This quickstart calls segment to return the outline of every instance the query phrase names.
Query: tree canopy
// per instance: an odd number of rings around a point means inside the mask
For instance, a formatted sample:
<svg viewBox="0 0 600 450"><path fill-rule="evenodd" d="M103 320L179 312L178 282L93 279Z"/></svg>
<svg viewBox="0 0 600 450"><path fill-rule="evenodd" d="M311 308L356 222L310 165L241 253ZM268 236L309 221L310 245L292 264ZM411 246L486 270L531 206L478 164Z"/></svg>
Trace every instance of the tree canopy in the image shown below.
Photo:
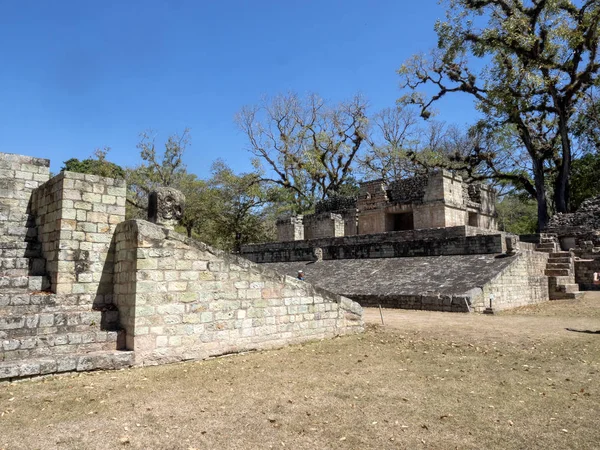
<svg viewBox="0 0 600 450"><path fill-rule="evenodd" d="M400 102L419 105L422 117L429 118L435 103L449 94L462 93L471 95L483 117L478 127L493 134L497 132L512 133L528 154L529 164L525 173L496 168L494 150L475 148L470 158L487 164L496 177L519 183L537 200L539 226L543 228L548 220L548 207L546 199L547 177L551 177L554 205L559 213L568 211L573 152L573 126L576 112L586 94L597 86L600 67L598 60L598 28L600 17L600 2L593 0L584 1L577 5L569 0L449 0L446 20L436 22L435 28L438 38L438 46L429 56L415 55L401 67L402 86L411 90ZM433 87L434 93L428 96L418 90L427 85Z"/></svg>
<svg viewBox="0 0 600 450"><path fill-rule="evenodd" d="M366 138L367 132L366 101L358 95L348 101L335 105L330 105L318 96L313 94L304 98L292 93L265 100L258 105L244 107L237 116L237 122L240 128L248 137L249 149L254 156L254 165L261 170L261 181L277 185L288 191L292 209L298 214L312 209L317 201L339 191L350 178L354 168L354 164Z"/></svg>

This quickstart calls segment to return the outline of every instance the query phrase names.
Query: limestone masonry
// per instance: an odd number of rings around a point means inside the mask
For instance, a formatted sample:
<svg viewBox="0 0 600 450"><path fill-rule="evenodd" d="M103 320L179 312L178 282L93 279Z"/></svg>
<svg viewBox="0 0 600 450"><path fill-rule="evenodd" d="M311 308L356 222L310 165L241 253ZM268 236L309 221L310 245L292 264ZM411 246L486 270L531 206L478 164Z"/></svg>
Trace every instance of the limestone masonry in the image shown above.
<svg viewBox="0 0 600 450"><path fill-rule="evenodd" d="M104 369L204 358L231 352L278 347L291 343L324 338L363 331L362 310L359 304L327 290L278 273L239 257L228 255L180 235L169 228L178 217L182 200L176 192L161 189L154 196L153 223L141 220L125 221L125 182L66 171L49 180L49 160L0 153L0 344L0 380L62 372Z"/></svg>
<svg viewBox="0 0 600 450"><path fill-rule="evenodd" d="M306 280L353 299L362 305L461 312L498 310L556 299L577 299L580 295L580 286L586 289L600 289L594 278L600 270L600 198L587 200L576 214L555 216L543 234L520 237L496 231L495 194L488 186L465 184L461 178L446 171L440 171L427 176L418 176L386 184L381 181L363 182L357 199L335 197L318 204L314 215L281 219L278 223L278 242L242 246L241 254L251 260L291 276L302 270Z"/></svg>
<svg viewBox="0 0 600 450"><path fill-rule="evenodd" d="M362 305L458 312L489 312L556 299L578 299L580 288L598 289L595 272L600 272L600 197L585 202L576 214L556 216L543 234L520 237L495 230L495 193L484 185L469 185L447 171L385 184L380 181L362 183L358 199L335 197L320 203L314 215L288 217L278 222L279 242L243 246L239 256L227 254L188 238L172 230L183 213L184 197L171 188L159 188L149 198L149 220L125 220L126 185L124 181L65 171L49 180L49 160L0 152L0 380L62 372L117 368L204 358L235 352L280 347L289 344L363 331ZM298 270L304 271L306 281L297 280Z"/></svg>
<svg viewBox="0 0 600 450"><path fill-rule="evenodd" d="M574 261L574 281L585 290L600 290L600 196L584 201L576 212L571 214L557 214L551 219L545 232L546 237L553 240L562 248L570 249L576 257Z"/></svg>
<svg viewBox="0 0 600 450"><path fill-rule="evenodd" d="M460 177L445 170L441 170L432 174L397 180L387 184L380 180L361 183L358 199L336 198L326 200L317 205L315 214L304 216L295 216L280 219L277 224L279 241L286 241L371 234L398 231L465 226L492 230L496 230L495 192L484 184L467 184Z"/></svg>

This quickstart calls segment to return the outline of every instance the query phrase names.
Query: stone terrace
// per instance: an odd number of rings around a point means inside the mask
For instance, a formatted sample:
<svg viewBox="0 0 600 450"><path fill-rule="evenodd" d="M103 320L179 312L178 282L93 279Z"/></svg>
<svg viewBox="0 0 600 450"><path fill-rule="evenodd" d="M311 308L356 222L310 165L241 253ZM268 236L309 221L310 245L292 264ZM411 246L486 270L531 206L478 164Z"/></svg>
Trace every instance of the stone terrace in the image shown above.
<svg viewBox="0 0 600 450"><path fill-rule="evenodd" d="M328 291L270 271L241 258L231 257L178 234L162 226L143 221L124 222L126 188L123 181L65 171L49 180L49 160L0 153L0 173L3 177L0 192L0 221L4 233L0 239L0 380L62 372L120 368L132 365L156 364L188 359L197 359L236 351L278 347L291 343L362 331L362 309L357 303Z"/></svg>

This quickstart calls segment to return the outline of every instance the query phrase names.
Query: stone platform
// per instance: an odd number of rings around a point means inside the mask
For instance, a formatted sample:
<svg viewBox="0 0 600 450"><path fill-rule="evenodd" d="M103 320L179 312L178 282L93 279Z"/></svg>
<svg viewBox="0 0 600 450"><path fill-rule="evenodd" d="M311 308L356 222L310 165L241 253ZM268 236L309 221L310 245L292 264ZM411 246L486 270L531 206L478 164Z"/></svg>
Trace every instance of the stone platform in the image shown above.
<svg viewBox="0 0 600 450"><path fill-rule="evenodd" d="M483 311L487 305L491 294L494 298L494 309L499 310L548 300L548 282L544 272L548 256L538 252L526 251L514 256L507 256L503 254L461 255L426 257L327 260L315 262L300 261L262 264L269 268L295 277L300 269L305 273L305 280L357 301L363 306L373 306L458 312Z"/></svg>

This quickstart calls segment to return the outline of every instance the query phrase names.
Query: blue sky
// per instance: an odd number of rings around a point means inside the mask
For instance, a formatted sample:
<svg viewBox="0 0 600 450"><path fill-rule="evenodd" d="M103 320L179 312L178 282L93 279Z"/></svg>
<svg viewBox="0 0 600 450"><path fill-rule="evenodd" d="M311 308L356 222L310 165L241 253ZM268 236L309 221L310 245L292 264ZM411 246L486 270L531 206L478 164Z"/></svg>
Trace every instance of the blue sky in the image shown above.
<svg viewBox="0 0 600 450"><path fill-rule="evenodd" d="M413 53L429 50L436 42L433 26L437 18L443 18L443 10L436 0L267 1L107 0L101 2L62 0L0 0L0 151L50 158L55 172L68 157L88 158L97 147L111 146L110 160L125 166L139 162L136 144L143 129L155 129L161 142L170 134L191 128L192 144L184 158L190 171L207 177L212 160L223 157L237 172L250 169L245 137L236 127L233 117L242 106L259 102L262 96L295 91L301 94L314 92L335 103L359 92L368 98L372 111L393 105L400 94L396 69ZM439 119L463 125L475 116L469 99L454 98L439 105Z"/></svg>

